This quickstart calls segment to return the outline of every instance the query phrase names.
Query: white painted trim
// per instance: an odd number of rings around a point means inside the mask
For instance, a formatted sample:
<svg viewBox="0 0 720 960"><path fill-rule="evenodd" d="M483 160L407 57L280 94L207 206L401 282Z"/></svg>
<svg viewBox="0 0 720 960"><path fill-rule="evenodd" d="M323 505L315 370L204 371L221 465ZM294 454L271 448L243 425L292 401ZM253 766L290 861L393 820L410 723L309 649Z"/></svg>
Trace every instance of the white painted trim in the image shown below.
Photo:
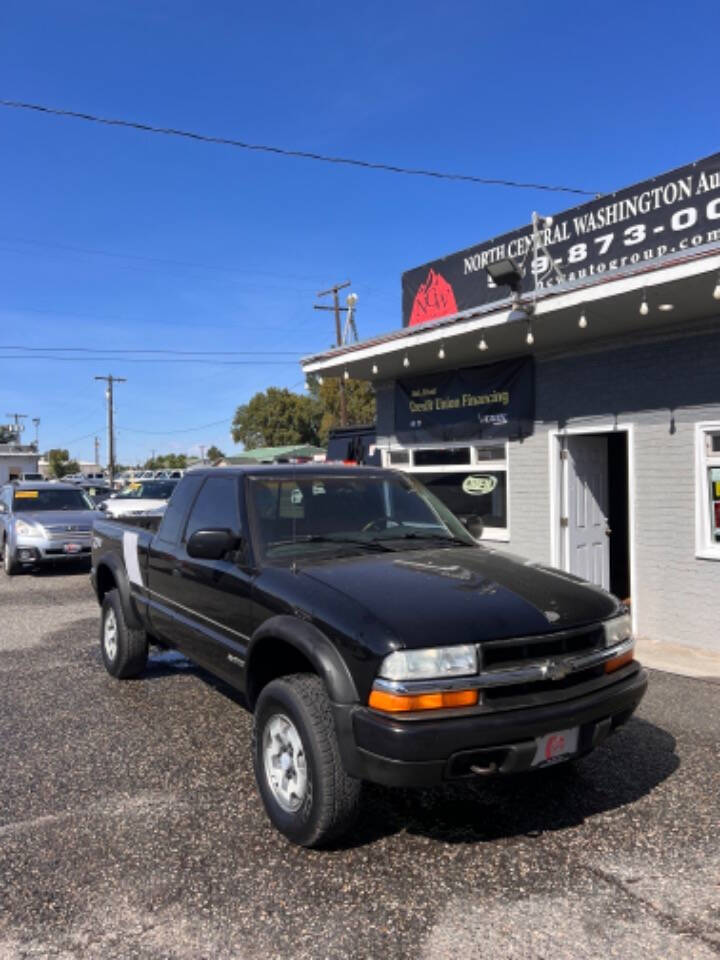
<svg viewBox="0 0 720 960"><path fill-rule="evenodd" d="M568 427L560 429L556 428L548 430L549 449L551 561L553 565L568 572L568 550L569 528L564 531L565 547L563 556L561 556L560 543L561 538L559 493L561 482L563 487L563 495L567 503L568 489L568 481L567 470L560 470L559 442L562 437L623 432L627 434L628 527L629 545L630 585L632 628L635 634L638 629L638 591L636 537L636 482L635 459L635 425L631 423L616 424L614 420L610 422L589 426Z"/></svg>
<svg viewBox="0 0 720 960"><path fill-rule="evenodd" d="M486 308L488 312L470 317L458 316L454 322L420 331L417 327L409 328L414 332L401 336L393 336L389 339L363 347L339 348L322 355L303 358L300 363L305 373L321 372L342 362L350 363L377 358L425 344L451 340L455 336L489 329L506 323L513 306L505 301L502 306ZM538 300L535 309L535 318L560 310L589 304L622 294L647 290L666 283L720 270L720 254L710 256L699 256L691 260L649 270L643 270L611 280L602 274L603 282L597 282L560 293L548 289L548 296Z"/></svg>
<svg viewBox="0 0 720 960"><path fill-rule="evenodd" d="M710 506L707 494L706 477L708 466L715 466L715 460L720 467L720 457L708 457L705 450L705 434L709 431L720 431L720 421L704 421L695 424L695 557L701 559L720 560L720 544L712 544L709 537L710 527Z"/></svg>

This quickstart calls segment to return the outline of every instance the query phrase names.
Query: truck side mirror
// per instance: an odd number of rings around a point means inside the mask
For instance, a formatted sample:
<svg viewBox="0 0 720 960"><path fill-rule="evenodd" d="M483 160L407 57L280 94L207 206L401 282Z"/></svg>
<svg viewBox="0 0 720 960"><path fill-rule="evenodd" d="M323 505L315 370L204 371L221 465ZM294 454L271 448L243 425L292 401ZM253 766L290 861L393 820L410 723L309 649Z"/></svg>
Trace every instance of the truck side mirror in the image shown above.
<svg viewBox="0 0 720 960"><path fill-rule="evenodd" d="M240 538L228 529L219 529L196 530L187 541L186 549L189 556L198 559L207 559L213 560L222 559L228 552L238 549Z"/></svg>
<svg viewBox="0 0 720 960"><path fill-rule="evenodd" d="M477 515L471 515L463 518L463 524L472 537L477 540L481 538L484 531L484 525L481 518Z"/></svg>

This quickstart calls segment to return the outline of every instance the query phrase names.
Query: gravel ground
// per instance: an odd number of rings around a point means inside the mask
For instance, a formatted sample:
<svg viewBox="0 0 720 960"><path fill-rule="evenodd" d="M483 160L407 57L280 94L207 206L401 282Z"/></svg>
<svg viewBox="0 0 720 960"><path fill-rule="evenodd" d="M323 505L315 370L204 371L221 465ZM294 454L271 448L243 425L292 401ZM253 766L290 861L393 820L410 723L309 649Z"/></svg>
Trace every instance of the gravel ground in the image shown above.
<svg viewBox="0 0 720 960"><path fill-rule="evenodd" d="M175 655L155 655L145 678L121 684L104 674L97 641L98 615L85 572L62 571L0 579L0 957L104 960L330 958L507 958L511 960L609 958L681 960L720 957L720 685L653 672L650 690L636 718L578 767L520 779L430 791L404 791L367 787L361 821L342 849L315 853L292 847L269 826L255 791L250 760L250 718L232 692Z"/></svg>

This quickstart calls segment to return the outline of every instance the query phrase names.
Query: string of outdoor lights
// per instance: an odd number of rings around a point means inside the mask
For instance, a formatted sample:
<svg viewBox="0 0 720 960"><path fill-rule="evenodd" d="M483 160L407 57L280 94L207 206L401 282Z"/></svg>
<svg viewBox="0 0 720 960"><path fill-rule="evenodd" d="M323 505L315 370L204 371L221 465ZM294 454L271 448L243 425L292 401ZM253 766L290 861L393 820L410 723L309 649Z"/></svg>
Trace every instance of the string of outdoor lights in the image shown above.
<svg viewBox="0 0 720 960"><path fill-rule="evenodd" d="M509 259L491 266L486 268L496 284L509 285L517 297L519 282L522 277L521 267ZM508 319L524 320L527 324L525 342L529 347L535 343L531 314L517 299ZM639 307L639 314L645 318L652 310L647 297L647 291L643 290L642 298ZM587 306L582 305L577 327L584 330L589 326ZM490 348L483 331L477 345L478 351L485 352ZM674 304L665 302L657 305L659 312L668 313L674 309ZM718 275L712 295L716 301L720 301L720 273ZM437 356L441 361L446 358L445 343L441 341ZM407 350L403 356L402 365L406 370L411 364ZM379 365L374 361L371 368L372 377L379 375ZM343 379L350 380L350 374L346 367L343 372ZM324 379L318 375L317 380L321 385ZM534 302L530 307L530 311L534 313Z"/></svg>

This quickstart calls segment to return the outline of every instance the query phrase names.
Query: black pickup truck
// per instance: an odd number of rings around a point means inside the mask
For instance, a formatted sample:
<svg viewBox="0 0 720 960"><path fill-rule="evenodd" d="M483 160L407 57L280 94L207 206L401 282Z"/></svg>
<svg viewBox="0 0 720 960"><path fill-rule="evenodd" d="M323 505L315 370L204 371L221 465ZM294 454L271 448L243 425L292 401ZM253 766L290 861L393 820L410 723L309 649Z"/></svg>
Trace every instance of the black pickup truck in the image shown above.
<svg viewBox="0 0 720 960"><path fill-rule="evenodd" d="M177 487L161 520L142 525L99 518L94 524L92 582L102 609L100 640L105 668L116 678L137 677L145 668L149 643L174 647L242 692L253 715L253 759L259 790L271 822L292 841L310 847L328 843L346 830L358 806L361 780L405 786L537 769L588 753L631 715L646 690L647 676L634 659L630 617L614 597L569 575L481 546L447 508L412 477L391 470L327 465L288 465L202 470L186 475Z"/></svg>

